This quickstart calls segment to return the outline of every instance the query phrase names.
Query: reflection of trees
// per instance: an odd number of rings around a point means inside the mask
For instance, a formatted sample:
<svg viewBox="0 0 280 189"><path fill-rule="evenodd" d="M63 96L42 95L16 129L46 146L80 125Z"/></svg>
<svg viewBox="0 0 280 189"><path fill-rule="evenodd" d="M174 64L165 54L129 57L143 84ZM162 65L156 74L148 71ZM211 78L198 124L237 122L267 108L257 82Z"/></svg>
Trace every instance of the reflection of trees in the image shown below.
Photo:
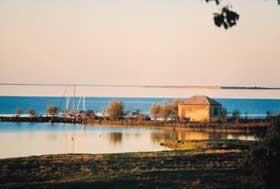
<svg viewBox="0 0 280 189"><path fill-rule="evenodd" d="M226 139L227 138L227 134L226 133L218 132L211 132L210 131L209 136L210 141L211 139L215 140Z"/></svg>
<svg viewBox="0 0 280 189"><path fill-rule="evenodd" d="M123 133L119 132L112 132L114 133L109 133L108 136L110 143L114 144L118 144L121 143L122 139L122 137Z"/></svg>
<svg viewBox="0 0 280 189"><path fill-rule="evenodd" d="M247 135L235 133L231 134L219 132L211 132L193 131L161 131L157 132L152 132L151 135L150 134L153 143L157 143L169 141L186 140L221 140L228 139L249 140L253 140L255 136L253 135Z"/></svg>
<svg viewBox="0 0 280 189"><path fill-rule="evenodd" d="M142 135L139 133L135 133L134 136L136 138L138 138Z"/></svg>
<svg viewBox="0 0 280 189"><path fill-rule="evenodd" d="M164 131L162 132L152 132L151 135L150 134L153 143L159 143L163 141L176 140L178 139L178 132L174 131Z"/></svg>

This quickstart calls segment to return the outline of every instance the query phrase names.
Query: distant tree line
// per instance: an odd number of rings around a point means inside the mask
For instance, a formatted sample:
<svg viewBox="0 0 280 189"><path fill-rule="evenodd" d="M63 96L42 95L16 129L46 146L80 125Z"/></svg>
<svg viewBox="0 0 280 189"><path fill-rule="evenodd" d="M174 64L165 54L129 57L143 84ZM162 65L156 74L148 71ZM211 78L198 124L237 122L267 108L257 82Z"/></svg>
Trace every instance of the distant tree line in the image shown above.
<svg viewBox="0 0 280 189"><path fill-rule="evenodd" d="M180 99L176 99L171 102L166 101L162 103L153 103L150 108L150 115L143 114L140 109L136 109L134 112L129 109L124 110L125 107L122 101L116 100L109 102L107 107L103 108L102 112L102 116L101 118L97 116L95 110L85 111L78 113L78 111L65 113L62 115L66 116L68 115L77 121L86 123L89 121L97 119L101 119L114 121L123 120L134 120L141 121L146 120L161 121L165 122L169 121L173 122L177 122L181 121L178 115L178 105L184 101ZM225 117L225 122L227 121L235 123L243 122L244 124L248 119L248 113L243 114L246 116L241 117L241 112L237 109L233 110L230 117L226 119L227 111L224 107L222 111L223 116L223 120ZM51 118L51 122L57 116L59 109L56 105L52 104L46 107L48 114ZM38 117L36 111L33 107L29 107L28 112L29 117L32 118ZM23 107L16 107L16 117L18 118L22 115L23 111ZM266 111L266 120L270 120L273 116L272 111Z"/></svg>

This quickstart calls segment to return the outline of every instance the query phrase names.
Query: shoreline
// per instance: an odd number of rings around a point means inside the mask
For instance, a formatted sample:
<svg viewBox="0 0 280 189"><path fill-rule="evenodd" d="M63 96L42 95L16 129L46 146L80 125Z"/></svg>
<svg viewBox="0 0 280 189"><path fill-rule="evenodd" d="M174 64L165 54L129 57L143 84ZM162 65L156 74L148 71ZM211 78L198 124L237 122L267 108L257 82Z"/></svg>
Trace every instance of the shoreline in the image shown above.
<svg viewBox="0 0 280 189"><path fill-rule="evenodd" d="M265 132L271 123L265 120L260 121L258 120L257 122L253 120L245 123L240 122L238 123L193 123L185 123L187 124L171 122L151 121L153 120L145 121L125 120L113 121L103 120L99 119L87 121L77 121L72 118L60 117L39 116L35 117L26 117L4 116L0 116L0 122L20 122L43 123L48 123L46 122L55 123L76 124L80 124L88 126L97 126L117 128L133 128L156 129L172 131L188 131L211 132L230 133L253 134L259 132Z"/></svg>
<svg viewBox="0 0 280 189"><path fill-rule="evenodd" d="M248 134L254 134L256 130L256 128L252 128L248 127L244 128L219 128L219 126L215 127L202 126L202 127L187 127L176 125L178 126L159 126L153 125L155 126L143 125L126 125L106 124L98 124L94 123L94 124L89 123L91 124L86 124L86 126L99 126L103 127L120 128L136 128L151 129L155 129L171 131L188 131L207 132L229 133ZM257 129L268 129L265 127L261 127ZM249 130L246 129L248 128Z"/></svg>

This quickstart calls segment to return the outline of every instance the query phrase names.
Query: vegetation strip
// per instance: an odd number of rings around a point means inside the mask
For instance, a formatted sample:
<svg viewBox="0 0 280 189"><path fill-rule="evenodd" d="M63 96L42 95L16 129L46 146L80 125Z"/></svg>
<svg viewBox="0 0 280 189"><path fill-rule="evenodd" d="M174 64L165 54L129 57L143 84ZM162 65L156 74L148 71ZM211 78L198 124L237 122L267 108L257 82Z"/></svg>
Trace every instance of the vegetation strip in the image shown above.
<svg viewBox="0 0 280 189"><path fill-rule="evenodd" d="M82 184L91 183L90 186L98 186L105 188L116 183L123 184L124 188L134 185L140 186L142 185L155 187L159 186L168 188L180 184L179 188L187 187L192 185L192 183L199 180L200 185L210 185L214 186L219 185L226 185L235 188L239 185L237 174L239 169L241 154L237 152L221 153L217 153L214 151L210 153L197 152L193 153L189 151L172 151L170 152L125 153L123 154L101 154L97 155L83 154L48 155L44 156L35 156L23 158L13 158L0 160L0 167L1 171L0 182L0 187L4 187L8 186L12 187L41 186L55 186L65 182L71 185ZM234 183L229 179L232 175L236 178ZM219 175L223 175L222 179L213 179Z"/></svg>

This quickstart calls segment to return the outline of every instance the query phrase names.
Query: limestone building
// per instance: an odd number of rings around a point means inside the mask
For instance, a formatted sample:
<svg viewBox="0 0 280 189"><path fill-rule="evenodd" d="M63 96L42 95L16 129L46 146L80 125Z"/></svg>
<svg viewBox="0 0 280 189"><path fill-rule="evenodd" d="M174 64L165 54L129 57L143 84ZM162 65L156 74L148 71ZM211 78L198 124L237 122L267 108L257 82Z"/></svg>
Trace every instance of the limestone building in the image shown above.
<svg viewBox="0 0 280 189"><path fill-rule="evenodd" d="M195 95L197 96L193 96L188 99L183 103L178 105L178 116L182 119L187 119L193 122L205 122L216 121L221 120L222 116L222 105L218 102L206 96L201 96Z"/></svg>

